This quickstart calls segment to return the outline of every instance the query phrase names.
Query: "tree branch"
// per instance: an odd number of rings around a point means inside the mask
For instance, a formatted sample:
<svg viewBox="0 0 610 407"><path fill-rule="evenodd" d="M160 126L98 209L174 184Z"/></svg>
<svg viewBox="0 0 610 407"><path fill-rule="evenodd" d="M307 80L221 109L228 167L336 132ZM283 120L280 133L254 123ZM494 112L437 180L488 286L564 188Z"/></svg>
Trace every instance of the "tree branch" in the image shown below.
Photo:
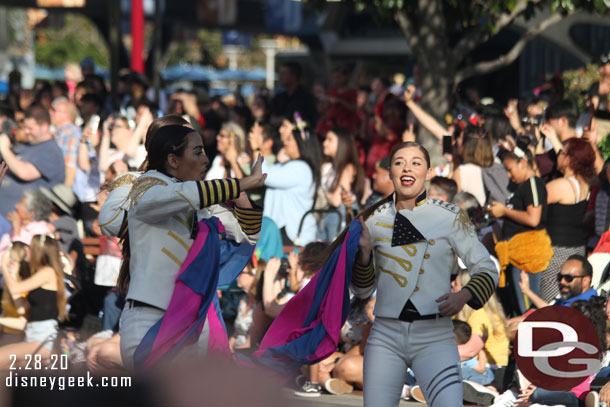
<svg viewBox="0 0 610 407"><path fill-rule="evenodd" d="M451 52L451 59L455 66L457 67L466 56L480 45L486 42L491 37L493 33L480 24L478 26L461 38ZM535 4L540 2L542 0L519 0L511 12L499 15L494 25L496 33L512 23L527 7L529 3Z"/></svg>
<svg viewBox="0 0 610 407"><path fill-rule="evenodd" d="M565 16L556 12L539 22L536 26L530 27L507 53L491 61L484 61L464 67L455 74L454 81L454 87L466 79L474 76L488 73L509 65L517 59L529 41L534 38L547 28L556 23L562 20ZM571 11L568 15L573 13Z"/></svg>

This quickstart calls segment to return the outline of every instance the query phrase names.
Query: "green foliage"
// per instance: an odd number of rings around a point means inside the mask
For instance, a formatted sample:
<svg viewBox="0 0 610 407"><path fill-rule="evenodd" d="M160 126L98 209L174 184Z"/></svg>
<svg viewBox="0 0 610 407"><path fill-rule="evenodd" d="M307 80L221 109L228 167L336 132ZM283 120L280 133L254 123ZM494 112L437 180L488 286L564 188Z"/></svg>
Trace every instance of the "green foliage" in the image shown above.
<svg viewBox="0 0 610 407"><path fill-rule="evenodd" d="M586 111L585 102L585 94L593 84L599 80L598 66L594 64L588 64L587 66L578 69L565 71L562 73L562 77L564 85L564 94L566 98L575 104L580 112Z"/></svg>
<svg viewBox="0 0 610 407"><path fill-rule="evenodd" d="M602 140L598 147L602 156L604 160L608 159L610 156L610 137L606 136Z"/></svg>
<svg viewBox="0 0 610 407"><path fill-rule="evenodd" d="M53 68L62 67L68 62L78 62L89 55L95 62L97 66L104 68L108 68L109 64L109 53L105 42L94 24L87 18L83 16L75 14L67 13L65 16L65 21L62 28L40 27L36 28L35 55L36 63Z"/></svg>

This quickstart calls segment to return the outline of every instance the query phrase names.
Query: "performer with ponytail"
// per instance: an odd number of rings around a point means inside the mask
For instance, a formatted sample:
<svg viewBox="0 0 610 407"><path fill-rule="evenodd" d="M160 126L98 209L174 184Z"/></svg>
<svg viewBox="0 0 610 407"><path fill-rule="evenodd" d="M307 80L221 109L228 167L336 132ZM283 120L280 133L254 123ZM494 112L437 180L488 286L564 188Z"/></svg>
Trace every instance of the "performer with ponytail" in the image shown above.
<svg viewBox="0 0 610 407"><path fill-rule="evenodd" d="M111 192L100 215L100 226L106 234L117 234L120 219L124 256L117 287L127 292L127 302L122 314L120 326L122 360L126 368L134 368L134 354L151 329L163 319L175 296L175 290L179 283L179 273L183 272L195 240L200 237L199 227L209 227L212 240L218 241L218 234L235 241L255 242L258 236L262 214L261 209L253 209L243 191L263 186L265 177L261 169L261 157L254 163L251 176L240 179L202 181L208 164L201 137L190 128L179 123L160 126L153 124L157 129L147 135L146 146L148 154L146 171L142 174L133 173L118 177L110 186ZM205 351L207 344L206 331L200 336L202 326L190 333L188 339L177 345L176 352L198 339L197 349ZM206 279L219 270L205 267L196 271ZM207 223L203 222L213 215L223 213L222 222ZM234 205L231 209L217 205L232 200ZM201 301L209 306L211 297ZM229 212L231 220L224 222ZM218 251L220 246L216 243L213 247Z"/></svg>
<svg viewBox="0 0 610 407"><path fill-rule="evenodd" d="M413 370L429 406L462 406L462 385L457 348L450 316L460 311L466 303L475 309L481 308L493 293L498 280L498 272L485 247L478 241L474 228L465 212L455 205L426 197L425 181L432 177L429 155L425 148L414 142L403 142L393 149L390 162L390 175L396 192L365 211L359 219L362 229L351 281L352 291L363 299L377 290L375 319L367 344L364 359L364 406L398 406L407 368ZM460 292L451 293L451 268L456 254L463 260L472 276L469 282Z"/></svg>

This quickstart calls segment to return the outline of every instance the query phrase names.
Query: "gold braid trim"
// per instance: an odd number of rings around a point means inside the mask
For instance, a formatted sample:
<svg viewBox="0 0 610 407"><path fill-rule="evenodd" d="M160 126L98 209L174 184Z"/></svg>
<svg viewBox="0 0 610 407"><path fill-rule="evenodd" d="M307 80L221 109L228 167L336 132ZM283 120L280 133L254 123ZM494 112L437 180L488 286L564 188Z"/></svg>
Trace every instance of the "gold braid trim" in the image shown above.
<svg viewBox="0 0 610 407"><path fill-rule="evenodd" d="M471 221L468 215L464 209L461 209L456 217L454 221L454 227L457 223L457 229L467 235L474 235L474 226Z"/></svg>
<svg viewBox="0 0 610 407"><path fill-rule="evenodd" d="M137 177L133 174L126 174L124 175L119 177L105 184L102 188L111 192L118 187L125 185L132 184L133 184Z"/></svg>
<svg viewBox="0 0 610 407"><path fill-rule="evenodd" d="M151 188L155 186L160 185L166 186L167 182L157 178L151 177L140 177L134 182L129 194L126 199L126 201L130 201L130 207L133 207L144 194Z"/></svg>

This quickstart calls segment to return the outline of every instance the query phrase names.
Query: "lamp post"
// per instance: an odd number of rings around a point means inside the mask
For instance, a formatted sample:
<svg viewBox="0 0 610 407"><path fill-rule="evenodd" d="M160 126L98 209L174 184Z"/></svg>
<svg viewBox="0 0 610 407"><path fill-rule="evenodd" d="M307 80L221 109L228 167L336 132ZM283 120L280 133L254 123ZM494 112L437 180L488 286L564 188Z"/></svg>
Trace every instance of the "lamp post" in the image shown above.
<svg viewBox="0 0 610 407"><path fill-rule="evenodd" d="M260 44L265 54L266 58L266 87L272 90L274 89L275 69L275 57L279 48L277 40L273 39L264 39L266 40L261 40Z"/></svg>

